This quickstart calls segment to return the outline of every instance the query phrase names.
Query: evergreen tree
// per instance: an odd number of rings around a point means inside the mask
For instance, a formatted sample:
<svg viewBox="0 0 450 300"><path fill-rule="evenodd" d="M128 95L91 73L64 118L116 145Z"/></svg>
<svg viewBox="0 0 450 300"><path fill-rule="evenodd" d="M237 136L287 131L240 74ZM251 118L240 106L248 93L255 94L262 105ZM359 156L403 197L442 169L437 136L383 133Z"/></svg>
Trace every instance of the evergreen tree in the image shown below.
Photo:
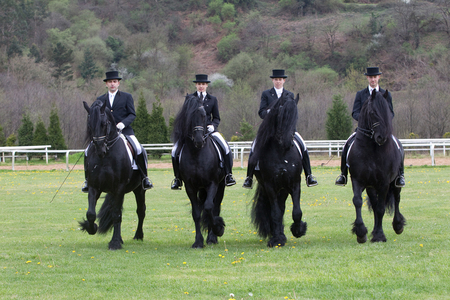
<svg viewBox="0 0 450 300"><path fill-rule="evenodd" d="M73 50L69 49L61 43L58 42L53 48L52 53L50 59L52 61L54 69L52 76L58 79L72 80L73 76L72 65L74 57L73 56Z"/></svg>
<svg viewBox="0 0 450 300"><path fill-rule="evenodd" d="M84 60L80 65L79 67L82 78L88 83L93 79L98 71L98 67L96 65L92 54L89 48L88 47L84 53Z"/></svg>
<svg viewBox="0 0 450 300"><path fill-rule="evenodd" d="M113 36L109 36L106 40L105 42L108 47L110 47L114 54L113 55L113 62L117 63L123 58L125 58L125 48L124 43L121 39L112 37Z"/></svg>
<svg viewBox="0 0 450 300"><path fill-rule="evenodd" d="M58 114L56 108L53 108L50 115L50 123L48 129L48 142L51 146L52 151L53 150L65 150L67 149L60 125ZM62 156L64 154L58 154L58 156Z"/></svg>
<svg viewBox="0 0 450 300"><path fill-rule="evenodd" d="M6 139L5 135L3 131L3 127L1 125L0 127L0 146L6 146Z"/></svg>
<svg viewBox="0 0 450 300"><path fill-rule="evenodd" d="M148 139L150 127L150 116L147 110L146 103L142 92L141 92L138 100L138 104L136 110L136 117L134 121L132 126L134 130L136 137L140 143L144 144L149 143L149 137Z"/></svg>
<svg viewBox="0 0 450 300"><path fill-rule="evenodd" d="M242 135L240 139L238 140L245 141L252 141L255 137L256 135L253 126L248 123L244 118L240 123L240 132Z"/></svg>
<svg viewBox="0 0 450 300"><path fill-rule="evenodd" d="M6 141L6 145L9 146L14 146L16 144L17 138L15 134L13 133L9 136L8 137Z"/></svg>
<svg viewBox="0 0 450 300"><path fill-rule="evenodd" d="M347 139L351 132L352 128L352 121L350 116L347 110L347 105L343 101L342 95L333 95L333 101L332 106L327 112L326 128L327 134L327 138L331 140L340 140Z"/></svg>
<svg viewBox="0 0 450 300"><path fill-rule="evenodd" d="M47 132L47 128L46 130L45 125L43 122L41 118L39 118L38 122L37 122L34 134L33 141L33 145L48 145L48 140L49 140Z"/></svg>
<svg viewBox="0 0 450 300"><path fill-rule="evenodd" d="M152 104L152 111L150 115L150 125L148 131L148 135L149 143L169 143L167 124L166 126L165 120L163 116L163 109L158 98L158 101ZM152 151L151 154L152 155L160 158L162 154L162 151Z"/></svg>
<svg viewBox="0 0 450 300"><path fill-rule="evenodd" d="M28 57L32 57L35 58L35 63L38 63L42 61L42 58L39 50L35 43L34 43L30 49L30 54L29 52Z"/></svg>
<svg viewBox="0 0 450 300"><path fill-rule="evenodd" d="M23 115L22 119L22 123L18 130L18 138L19 146L29 146L33 145L33 131L34 127L28 114L27 113Z"/></svg>

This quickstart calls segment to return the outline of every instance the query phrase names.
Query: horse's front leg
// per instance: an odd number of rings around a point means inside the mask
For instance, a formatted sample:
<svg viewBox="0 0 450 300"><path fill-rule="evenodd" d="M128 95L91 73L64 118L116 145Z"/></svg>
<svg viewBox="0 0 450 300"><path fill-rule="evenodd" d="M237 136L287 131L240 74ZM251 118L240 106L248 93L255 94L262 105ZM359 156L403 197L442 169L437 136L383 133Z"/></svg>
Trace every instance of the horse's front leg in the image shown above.
<svg viewBox="0 0 450 300"><path fill-rule="evenodd" d="M96 210L95 210L97 202L102 192L92 187L89 187L88 200L88 209L86 213L86 218L88 219L78 223L81 225L81 230L88 232L91 236L97 233L98 226L95 222L96 218Z"/></svg>
<svg viewBox="0 0 450 300"><path fill-rule="evenodd" d="M395 210L394 214L393 223L392 223L394 231L398 234L400 234L403 232L406 221L404 217L400 212L399 210L400 196L401 188L395 187L395 182L391 183L391 188L394 195L395 202L394 206Z"/></svg>
<svg viewBox="0 0 450 300"><path fill-rule="evenodd" d="M121 236L122 209L124 198L124 194L123 192L116 195L114 195L114 200L113 198L111 213L113 224L113 235L111 240L109 243L109 249L112 250L117 250L122 248L123 240Z"/></svg>
<svg viewBox="0 0 450 300"><path fill-rule="evenodd" d="M208 224L208 229L207 244L217 244L218 242L217 236L223 236L225 228L225 224L223 219L220 215L221 205L224 193L225 186L223 181L221 182L216 190L213 200L213 204L214 206L212 212L212 222Z"/></svg>
<svg viewBox="0 0 450 300"><path fill-rule="evenodd" d="M291 195L293 203L293 207L292 216L294 223L292 224L290 228L292 233L294 237L299 238L304 235L305 235L307 228L307 223L302 221L302 211L300 205L300 184L297 185L293 190Z"/></svg>
<svg viewBox="0 0 450 300"><path fill-rule="evenodd" d="M361 209L363 201L362 198L362 193L364 189L364 187L360 185L357 181L352 178L353 198L353 203L355 207L356 214L356 218L353 224L352 233L356 234L358 243L365 243L367 240L367 229L365 225L364 224L361 213Z"/></svg>
<svg viewBox="0 0 450 300"><path fill-rule="evenodd" d="M192 214L195 226L195 241L191 247L194 248L203 248L204 246L204 239L201 230L201 215L203 208L203 203L200 202L197 195L197 190L193 188L187 183L186 184L186 192L191 202Z"/></svg>
<svg viewBox="0 0 450 300"><path fill-rule="evenodd" d="M275 190L270 185L266 185L266 190L270 205L271 233L272 236L268 242L268 247L274 247L278 246L280 247L285 245L287 239L284 233L283 219L284 211L285 210L281 211L279 204L279 200L277 198L277 194ZM286 192L282 197L284 197L284 202L288 194Z"/></svg>
<svg viewBox="0 0 450 300"><path fill-rule="evenodd" d="M374 227L372 233L372 237L371 242L386 242L386 238L382 227L382 223L385 212L385 204L387 192L387 187L384 187L377 191L372 188L368 188L367 191L374 215Z"/></svg>
<svg viewBox="0 0 450 300"><path fill-rule="evenodd" d="M136 190L133 191L135 195L137 207L136 211L138 218L138 224L134 238L136 240L143 240L144 235L143 232L143 225L144 219L146 215L145 193L145 190L143 190L140 185Z"/></svg>
<svg viewBox="0 0 450 300"><path fill-rule="evenodd" d="M217 212L220 212L220 210L218 211L215 204L215 198L218 190L218 186L213 181L206 190L205 200L204 207L204 221L208 228L208 233L207 244L213 244L211 243L218 244L217 236L222 236L224 232L225 224L222 217L219 216Z"/></svg>

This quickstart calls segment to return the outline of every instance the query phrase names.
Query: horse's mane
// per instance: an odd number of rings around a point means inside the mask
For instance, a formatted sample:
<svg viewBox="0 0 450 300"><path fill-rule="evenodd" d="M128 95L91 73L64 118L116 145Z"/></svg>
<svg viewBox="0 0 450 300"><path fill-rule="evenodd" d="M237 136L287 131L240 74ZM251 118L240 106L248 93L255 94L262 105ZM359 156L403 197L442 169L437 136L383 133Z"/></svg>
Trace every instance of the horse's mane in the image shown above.
<svg viewBox="0 0 450 300"><path fill-rule="evenodd" d="M291 94L287 95L284 95L272 103L269 107L270 111L266 116L260 126L256 138L257 144L261 147L267 143L275 141L284 148L286 149L292 145L292 138L295 132L298 117L297 104Z"/></svg>
<svg viewBox="0 0 450 300"><path fill-rule="evenodd" d="M193 114L197 110L201 104L200 99L196 95L192 94L188 94L185 98L185 102L180 110L177 115L174 122L172 135L173 141L178 141L183 143L190 133L191 129L190 126Z"/></svg>
<svg viewBox="0 0 450 300"><path fill-rule="evenodd" d="M392 122L392 114L389 107L388 102L386 99L388 95L387 89L383 95L381 92L374 92L370 95L368 100L362 106L358 122L358 127L366 129L370 128L373 124L373 122L379 122L381 127L383 131L386 136L392 134L393 129Z"/></svg>

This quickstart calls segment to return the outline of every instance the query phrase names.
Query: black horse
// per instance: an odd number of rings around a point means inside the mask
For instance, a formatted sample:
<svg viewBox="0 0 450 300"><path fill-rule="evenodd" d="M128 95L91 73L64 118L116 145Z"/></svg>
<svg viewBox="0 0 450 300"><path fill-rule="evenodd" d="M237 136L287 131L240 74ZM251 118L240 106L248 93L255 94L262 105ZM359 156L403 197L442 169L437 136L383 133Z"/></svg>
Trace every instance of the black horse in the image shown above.
<svg viewBox="0 0 450 300"><path fill-rule="evenodd" d="M202 234L202 230L208 230L207 244L218 244L217 237L223 235L225 227L225 223L220 215L221 203L224 195L225 181L224 183L225 172L220 166L220 161L216 147L213 143L212 138L206 133L206 113L202 103L196 95L187 95L183 106L179 112L174 122L173 137L181 149L179 166L180 176L185 185L186 192L191 202L192 210L192 216L195 223L196 236L192 248L200 248L204 247L204 239Z"/></svg>
<svg viewBox="0 0 450 300"><path fill-rule="evenodd" d="M290 193L293 203L292 217L294 222L290 228L293 235L298 238L304 235L307 229L307 224L302 221L302 212L300 206L302 159L298 150L299 145L294 142L293 137L298 117L297 105L299 98L298 94L295 100L292 96L287 98L281 97L271 105L270 111L264 119L259 128L254 144L253 152L259 159L259 170L254 171L258 182L252 207L252 221L256 228L259 235L265 238L270 238L267 244L269 247L284 246L286 242L284 231L283 218L285 210L285 202Z"/></svg>
<svg viewBox="0 0 450 300"><path fill-rule="evenodd" d="M374 213L374 227L372 233L372 242L385 242L386 238L381 224L387 207L390 213L394 207L393 229L398 234L402 234L405 223L405 219L399 210L401 188L395 186L395 180L398 174L400 166L403 162L403 149L401 143L392 134L392 116L386 100L388 90L383 95L375 90L361 108L355 140L349 151L347 160L351 177L353 192L353 201L356 211L356 219L353 225L352 232L356 234L358 243L363 243L367 241L367 229L364 224L361 214L362 200L362 192L366 189L369 207Z"/></svg>
<svg viewBox="0 0 450 300"><path fill-rule="evenodd" d="M92 235L98 231L104 234L113 227L114 231L109 246L110 250L122 249L123 241L121 235L121 226L124 195L132 191L135 195L137 205L138 225L134 239L143 240L143 223L145 216L145 191L142 187L140 172L132 169L131 161L122 136L117 130L114 118L110 111L102 101L96 100L90 108L85 101L83 104L88 113L87 130L87 135L90 141L84 165L89 188L88 200L90 205L86 214L87 219L79 223L83 230ZM98 200L102 192L108 193L97 216L95 209ZM99 226L94 222L98 216Z"/></svg>

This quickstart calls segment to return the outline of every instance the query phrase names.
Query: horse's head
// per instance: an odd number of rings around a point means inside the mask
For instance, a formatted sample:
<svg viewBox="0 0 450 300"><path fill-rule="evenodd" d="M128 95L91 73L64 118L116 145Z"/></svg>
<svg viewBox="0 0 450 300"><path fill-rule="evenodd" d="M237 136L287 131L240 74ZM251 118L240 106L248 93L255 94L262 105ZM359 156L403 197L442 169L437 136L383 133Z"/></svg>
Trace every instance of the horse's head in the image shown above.
<svg viewBox="0 0 450 300"><path fill-rule="evenodd" d="M392 117L387 100L388 94L387 89L384 94L383 94L374 90L362 107L358 123L358 130L362 132L366 136L372 138L379 146L383 145L392 133Z"/></svg>
<svg viewBox="0 0 450 300"><path fill-rule="evenodd" d="M197 96L193 95L186 95L185 101L182 107L175 120L174 124L174 128L173 137L175 141L180 141L184 143L186 138L190 138L194 142L195 147L200 148L204 145L205 140L206 126L206 113L201 100Z"/></svg>
<svg viewBox="0 0 450 300"><path fill-rule="evenodd" d="M106 107L106 103L99 100L96 100L90 108L87 103L83 101L84 107L88 113L87 124L87 131L90 138L95 147L97 153L100 157L104 157L108 149L108 141L115 138L117 135L117 127L116 129L114 118L111 113Z"/></svg>
<svg viewBox="0 0 450 300"><path fill-rule="evenodd" d="M274 140L285 149L289 148L292 144L292 138L296 130L296 126L298 115L297 104L299 100L299 94L295 99L291 93L287 95L284 95L270 105L270 111L266 116L260 126L256 139L263 144L267 143L270 139Z"/></svg>

